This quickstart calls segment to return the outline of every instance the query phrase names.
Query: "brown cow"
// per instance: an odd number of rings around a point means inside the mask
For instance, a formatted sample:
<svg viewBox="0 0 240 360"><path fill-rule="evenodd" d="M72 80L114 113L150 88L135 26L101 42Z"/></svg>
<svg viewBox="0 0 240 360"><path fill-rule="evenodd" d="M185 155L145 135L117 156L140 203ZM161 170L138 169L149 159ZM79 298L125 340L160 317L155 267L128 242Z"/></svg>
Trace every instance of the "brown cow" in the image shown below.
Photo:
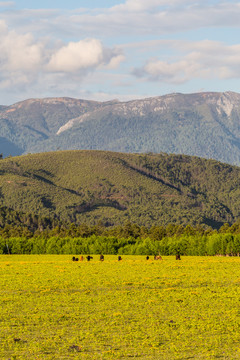
<svg viewBox="0 0 240 360"><path fill-rule="evenodd" d="M176 254L176 260L181 260L180 254Z"/></svg>
<svg viewBox="0 0 240 360"><path fill-rule="evenodd" d="M100 261L104 261L104 257L101 253L100 257Z"/></svg>
<svg viewBox="0 0 240 360"><path fill-rule="evenodd" d="M162 257L159 255L155 255L154 258L154 260L162 260Z"/></svg>
<svg viewBox="0 0 240 360"><path fill-rule="evenodd" d="M82 261L84 260L84 257L82 256L81 255L79 260Z"/></svg>

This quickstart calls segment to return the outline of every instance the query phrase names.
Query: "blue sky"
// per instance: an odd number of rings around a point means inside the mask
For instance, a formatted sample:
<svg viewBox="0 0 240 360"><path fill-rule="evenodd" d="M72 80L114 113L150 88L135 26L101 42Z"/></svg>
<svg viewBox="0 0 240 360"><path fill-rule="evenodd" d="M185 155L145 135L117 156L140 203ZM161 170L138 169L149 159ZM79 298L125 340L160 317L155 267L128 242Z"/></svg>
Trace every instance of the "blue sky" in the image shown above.
<svg viewBox="0 0 240 360"><path fill-rule="evenodd" d="M189 93L205 91L233 91L240 92L240 1L232 0L115 0L83 0L79 1L71 0L26 0L0 1L0 104L9 104L29 98L36 98L65 96L103 101L117 98L121 100L163 95L174 92Z"/></svg>

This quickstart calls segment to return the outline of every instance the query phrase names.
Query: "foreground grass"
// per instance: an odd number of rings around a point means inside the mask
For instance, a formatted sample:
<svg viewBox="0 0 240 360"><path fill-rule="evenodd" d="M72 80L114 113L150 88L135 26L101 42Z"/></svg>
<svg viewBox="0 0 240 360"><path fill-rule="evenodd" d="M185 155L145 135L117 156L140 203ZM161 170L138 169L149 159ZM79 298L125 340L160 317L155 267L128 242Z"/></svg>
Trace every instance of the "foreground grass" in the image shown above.
<svg viewBox="0 0 240 360"><path fill-rule="evenodd" d="M92 262L72 262L69 255L25 255L23 256L0 256L0 359L133 359L240 359L240 258L198 257L183 257L181 261L177 261L172 257L166 257L161 261L146 261L144 256L124 256L122 262L118 262L116 256L106 256L104 262L99 262L99 256L95 256Z"/></svg>

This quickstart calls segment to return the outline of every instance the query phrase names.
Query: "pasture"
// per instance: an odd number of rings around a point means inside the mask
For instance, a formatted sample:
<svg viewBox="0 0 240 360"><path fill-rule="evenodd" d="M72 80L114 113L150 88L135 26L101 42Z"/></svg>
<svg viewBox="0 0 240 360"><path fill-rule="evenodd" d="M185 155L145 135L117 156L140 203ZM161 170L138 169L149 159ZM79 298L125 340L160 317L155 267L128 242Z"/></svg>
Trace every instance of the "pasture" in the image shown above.
<svg viewBox="0 0 240 360"><path fill-rule="evenodd" d="M0 255L0 359L7 359L116 359L134 359L150 360L157 359L240 359L240 258L226 257L183 257L179 262L173 257L163 257L163 261L154 261L152 255L148 261L142 256L124 256L122 261L117 261L117 256L106 256L103 262L99 261L99 255L95 255L91 261L73 262L70 255Z"/></svg>

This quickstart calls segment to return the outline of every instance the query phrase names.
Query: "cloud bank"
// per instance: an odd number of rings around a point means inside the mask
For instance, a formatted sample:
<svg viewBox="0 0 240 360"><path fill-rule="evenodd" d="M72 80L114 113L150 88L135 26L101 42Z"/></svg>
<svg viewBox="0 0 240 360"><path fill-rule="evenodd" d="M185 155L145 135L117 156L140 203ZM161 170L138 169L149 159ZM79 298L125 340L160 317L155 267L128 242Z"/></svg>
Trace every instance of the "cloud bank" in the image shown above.
<svg viewBox="0 0 240 360"><path fill-rule="evenodd" d="M144 66L133 70L133 74L138 77L147 79L151 81L158 81L176 84L181 84L189 81L192 79L221 79L240 78L240 45L229 45L219 42L204 40L206 41L194 42L185 42L181 41L173 43L169 41L169 46L175 46L174 50L178 52L175 55L173 61L170 56L168 61L164 61L156 58L148 59Z"/></svg>
<svg viewBox="0 0 240 360"><path fill-rule="evenodd" d="M65 8L40 8L31 9L21 8L13 1L0 1L0 89L2 100L15 94L19 98L30 96L60 96L64 95L77 97L81 94L109 94L109 98L118 94L127 97L131 94L148 96L157 95L160 87L162 92L175 91L195 91L188 84L201 82L200 89L207 84L214 90L214 84L218 83L230 90L238 91L237 80L240 76L240 42L238 37L240 12L240 0L119 0L117 5L101 8L101 1L98 8L94 8L91 2L85 2L85 7L77 8L80 4L76 1L76 8L70 8L70 2L65 2ZM230 87L235 80L235 88Z"/></svg>
<svg viewBox="0 0 240 360"><path fill-rule="evenodd" d="M40 78L45 77L50 84L57 72L62 74L57 79L64 81L64 77L75 76L79 79L85 77L89 72L93 72L102 67L109 68L117 67L125 58L119 49L106 47L97 39L85 39L75 42L71 41L65 45L59 41L55 42L54 46L50 45L46 39L40 39L36 40L31 33L23 34L19 34L14 30L9 30L5 21L0 20L0 88L5 89L11 88L13 85L23 87L37 82Z"/></svg>

